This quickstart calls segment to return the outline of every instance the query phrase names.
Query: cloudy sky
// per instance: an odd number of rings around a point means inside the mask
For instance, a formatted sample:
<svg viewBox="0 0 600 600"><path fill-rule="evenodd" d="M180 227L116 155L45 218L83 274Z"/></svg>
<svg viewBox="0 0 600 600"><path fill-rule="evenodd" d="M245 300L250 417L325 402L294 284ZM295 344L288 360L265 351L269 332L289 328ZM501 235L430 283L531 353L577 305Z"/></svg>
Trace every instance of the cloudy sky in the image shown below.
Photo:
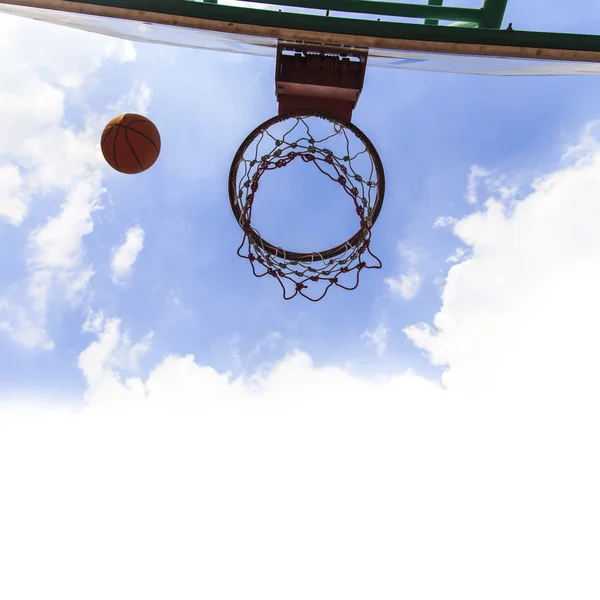
<svg viewBox="0 0 600 600"><path fill-rule="evenodd" d="M0 597L12 600L40 598L303 598L599 598L600 388L596 369L600 334L600 118L598 77L500 78L371 69L353 120L376 144L386 168L388 194L372 240L384 269L367 272L354 293L335 289L318 305L299 298L286 303L276 282L254 279L248 264L235 255L241 238L226 195L231 156L248 131L277 112L270 59L139 44L0 15L0 351ZM347 222L334 200L314 193L322 182L300 166L276 174L263 202L276 206L268 223L279 242L337 240ZM121 112L146 113L160 128L163 152L153 169L137 177L115 174L103 163L98 144L104 123ZM592 33L600 13L596 3L531 0L508 8L506 19L519 28Z"/></svg>

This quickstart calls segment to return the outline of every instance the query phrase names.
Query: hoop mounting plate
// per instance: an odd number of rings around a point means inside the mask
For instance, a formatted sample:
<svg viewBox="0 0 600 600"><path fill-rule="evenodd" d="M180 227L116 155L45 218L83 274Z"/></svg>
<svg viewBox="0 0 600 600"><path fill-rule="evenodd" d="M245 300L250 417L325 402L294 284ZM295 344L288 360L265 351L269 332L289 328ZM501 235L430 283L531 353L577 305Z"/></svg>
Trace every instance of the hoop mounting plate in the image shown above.
<svg viewBox="0 0 600 600"><path fill-rule="evenodd" d="M368 51L362 50L304 44L291 43L280 41L277 48L276 75L276 94L279 105L279 115L300 111L319 111L335 116L339 121L349 122L363 87L367 63Z"/></svg>

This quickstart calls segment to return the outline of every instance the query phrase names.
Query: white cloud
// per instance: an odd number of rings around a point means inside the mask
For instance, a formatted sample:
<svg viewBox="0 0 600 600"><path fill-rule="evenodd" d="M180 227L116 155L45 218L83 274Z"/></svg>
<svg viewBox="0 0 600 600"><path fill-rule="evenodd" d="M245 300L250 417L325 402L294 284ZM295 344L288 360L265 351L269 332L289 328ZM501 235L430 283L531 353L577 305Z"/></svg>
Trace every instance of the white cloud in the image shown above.
<svg viewBox="0 0 600 600"><path fill-rule="evenodd" d="M126 240L121 246L114 251L111 266L113 281L118 282L128 278L131 274L132 268L139 254L143 248L144 242L144 231L140 226L136 226L129 229L126 234Z"/></svg>
<svg viewBox="0 0 600 600"><path fill-rule="evenodd" d="M370 380L336 367L317 368L304 353L292 353L259 377L239 380L196 362L192 356L168 356L145 378L122 379L113 359L124 341L118 321L93 314L85 327L99 336L79 358L88 386L88 407L76 414L5 412L0 420L0 471L5 491L0 498L0 558L4 567L0 593L16 600L41 597L43 591L60 585L62 598L126 598L134 594L150 598L281 598L332 597L354 598L441 597L513 597L524 589L551 598L564 590L592 599L600 590L596 579L599 488L594 474L600 447L595 427L600 416L596 400L578 396L558 400L545 395L521 394L520 381L513 382L511 396L488 387L488 393L471 396L457 388L447 391L409 372L382 380Z"/></svg>
<svg viewBox="0 0 600 600"><path fill-rule="evenodd" d="M597 153L600 148L600 138L598 134L598 127L600 124L600 120L595 120L587 124L580 138L577 142L567 149L564 155L564 160L573 160L575 161L587 158Z"/></svg>
<svg viewBox="0 0 600 600"><path fill-rule="evenodd" d="M399 248L401 258L404 264L410 267L414 267L418 264L419 260L419 252L414 248L408 248L401 244Z"/></svg>
<svg viewBox="0 0 600 600"><path fill-rule="evenodd" d="M109 109L116 115L127 112L131 112L144 115L147 114L151 97L151 90L146 82L135 81L129 93L120 98L109 106Z"/></svg>
<svg viewBox="0 0 600 600"><path fill-rule="evenodd" d="M398 278L386 278L385 282L392 291L392 292L400 294L401 297L406 300L410 300L416 297L420 289L422 281L419 272L412 271L407 274L400 275Z"/></svg>
<svg viewBox="0 0 600 600"><path fill-rule="evenodd" d="M82 299L94 270L85 260L84 238L93 231L93 213L100 209L103 191L102 180L106 170L98 145L101 128L110 115L92 114L83 125L75 127L65 120L65 102L68 97L81 104L83 96L80 89L107 60L118 63L135 60L135 51L131 43L0 14L0 55L7 59L0 61L0 186L0 216L15 226L21 224L27 216L31 203L41 196L60 198L60 206L56 213L30 233L26 259L29 272L28 280L4 293L2 310L3 330L16 342L27 347L52 348L52 343L46 330L49 301L55 300L74 305ZM144 84L135 83L136 98L126 97L124 102L133 108L147 106L149 91Z"/></svg>
<svg viewBox="0 0 600 600"><path fill-rule="evenodd" d="M368 330L361 335L361 339L364 339L374 346L376 351L379 356L383 356L387 348L387 341L389 330L383 324L379 324L376 329L372 331Z"/></svg>
<svg viewBox="0 0 600 600"><path fill-rule="evenodd" d="M84 126L81 130L70 126L64 120L66 96L82 86L89 76L96 72L106 60L121 62L134 59L135 55L131 43L4 15L0 15L0 55L7 59L0 61L0 80L2 84L0 95L0 163L11 164L27 169L27 194L25 201L28 206L36 192L67 191L75 184L85 178L91 166L101 164L97 150L97 132L94 127Z"/></svg>
<svg viewBox="0 0 600 600"><path fill-rule="evenodd" d="M271 352L280 345L283 339L281 332L275 331L271 331L265 336L258 340L253 349L247 354L247 359L253 359L260 356L266 352L264 351ZM236 335L231 341L231 346L232 356L236 363L241 366L240 352L237 346L240 341L239 335Z"/></svg>
<svg viewBox="0 0 600 600"><path fill-rule="evenodd" d="M99 35L91 35L83 31L45 24L41 24L36 21L0 14L0 26L2 33L0 40L0 52L9 52L14 50L18 52L11 64L3 64L3 71L21 79L25 74L18 71L23 62L30 63L33 59L42 78L66 88L80 87L85 82L86 78L94 73L108 60L124 63L134 61L136 57L135 48L131 42ZM44 46L45 52L41 53L37 52L37 47L32 47L32 38L39 44L53 43L52 47ZM2 12L10 11L10 7L2 6Z"/></svg>
<svg viewBox="0 0 600 600"><path fill-rule="evenodd" d="M463 247L460 247L455 250L454 254L453 254L446 259L446 262L450 263L454 263L463 262L465 258L469 256L468 250Z"/></svg>
<svg viewBox="0 0 600 600"><path fill-rule="evenodd" d="M470 171L468 181L466 197L467 201L471 204L476 204L478 199L477 192L477 186L480 179L487 177L492 173L486 169L482 167L477 165L473 165Z"/></svg>
<svg viewBox="0 0 600 600"><path fill-rule="evenodd" d="M39 349L48 351L54 349L54 344L48 337L44 328L31 319L27 311L17 305L13 304L7 298L0 298L0 330L6 334L17 343L23 347L29 349Z"/></svg>
<svg viewBox="0 0 600 600"><path fill-rule="evenodd" d="M400 243L399 250L402 264L408 270L396 278L385 278L385 282L393 293L399 294L404 300L410 300L416 297L421 287L422 281L421 275L416 270L420 257L420 252L414 248L410 248Z"/></svg>
<svg viewBox="0 0 600 600"><path fill-rule="evenodd" d="M485 394L491 387L498 391L520 389L519 398L528 393L544 396L549 404L561 397L586 396L599 393L597 382L589 376L595 372L595 346L600 335L597 300L600 295L600 284L596 274L600 260L600 240L596 226L600 219L600 155L599 151L575 153L572 149L568 157L577 156L574 161L566 162L560 170L536 182L532 194L508 209L502 201L488 200L482 209L463 219L455 227L455 233L469 249L469 258L450 268L443 295L443 305L432 324L410 327L406 332L416 344L428 353L435 364L449 366L444 378L447 386L478 389Z"/></svg>
<svg viewBox="0 0 600 600"><path fill-rule="evenodd" d="M20 225L24 218L27 212L27 206L25 200L25 195L23 179L17 166L9 164L7 165L0 165L0 217L3 218L12 225Z"/></svg>
<svg viewBox="0 0 600 600"><path fill-rule="evenodd" d="M101 313L90 313L82 330L98 335L98 339L85 349L79 357L79 366L87 381L89 386L93 388L97 381L101 380L104 375L115 369L119 371L134 371L138 369L140 359L147 354L151 347L153 334L149 333L142 341L134 344L127 332L122 333L120 329L120 321L114 318L108 319Z"/></svg>
<svg viewBox="0 0 600 600"><path fill-rule="evenodd" d="M67 196L58 214L50 219L41 227L33 232L30 239L31 243L31 254L30 263L35 268L59 269L70 270L80 265L83 253L82 241L84 237L93 231L92 213L99 209L102 190L100 182L100 176L98 172L95 177L91 179L77 182Z"/></svg>
<svg viewBox="0 0 600 600"><path fill-rule="evenodd" d="M443 216L436 218L433 227L436 228L441 228L453 226L458 220L456 218L447 216Z"/></svg>

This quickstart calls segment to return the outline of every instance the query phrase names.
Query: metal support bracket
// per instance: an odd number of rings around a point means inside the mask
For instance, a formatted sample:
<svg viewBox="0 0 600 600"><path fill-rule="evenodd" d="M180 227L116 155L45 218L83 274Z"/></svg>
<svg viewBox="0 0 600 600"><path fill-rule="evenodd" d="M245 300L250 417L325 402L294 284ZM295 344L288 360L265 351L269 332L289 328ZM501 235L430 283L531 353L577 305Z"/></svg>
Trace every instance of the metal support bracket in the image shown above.
<svg viewBox="0 0 600 600"><path fill-rule="evenodd" d="M278 101L280 115L300 110L321 111L329 114L345 122L351 121L353 111L356 105L363 87L368 55L368 50L340 48L280 41L277 48L276 75L276 94Z"/></svg>

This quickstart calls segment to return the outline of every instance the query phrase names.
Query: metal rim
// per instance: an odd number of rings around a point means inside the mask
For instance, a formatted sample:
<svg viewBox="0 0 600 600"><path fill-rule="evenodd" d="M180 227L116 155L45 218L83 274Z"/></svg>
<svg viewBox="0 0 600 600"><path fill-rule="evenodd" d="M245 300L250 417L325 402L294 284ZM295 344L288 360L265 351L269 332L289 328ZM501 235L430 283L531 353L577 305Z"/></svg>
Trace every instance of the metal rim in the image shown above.
<svg viewBox="0 0 600 600"><path fill-rule="evenodd" d="M352 132L365 146L369 155L373 162L377 176L377 195L371 216L371 229L377 220L381 211L385 194L385 178L383 164L375 147L368 137L354 123L342 121L326 113L318 111L307 111L302 110L288 113L270 118L257 127L247 136L238 149L233 159L230 169L228 187L231 209L238 224L245 231L243 224L242 212L237 199L237 186L236 181L239 165L247 149L261 133L276 124L295 117L315 117L324 119L339 125ZM347 251L349 247L356 247L365 239L365 229L360 229L352 236L340 244L324 251L303 253L288 251L273 244L264 239L255 230L251 229L247 234L253 244L259 245L270 254L290 261L311 262L331 259Z"/></svg>

